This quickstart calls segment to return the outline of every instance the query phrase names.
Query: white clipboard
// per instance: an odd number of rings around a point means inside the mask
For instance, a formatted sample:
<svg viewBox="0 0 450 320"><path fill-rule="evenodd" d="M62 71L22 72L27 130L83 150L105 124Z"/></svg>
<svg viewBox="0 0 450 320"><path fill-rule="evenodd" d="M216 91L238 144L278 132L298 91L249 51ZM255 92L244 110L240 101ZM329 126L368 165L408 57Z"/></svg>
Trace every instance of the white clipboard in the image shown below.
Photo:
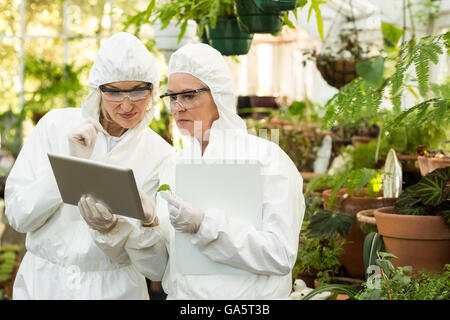
<svg viewBox="0 0 450 320"><path fill-rule="evenodd" d="M176 192L180 197L201 209L218 208L223 210L234 222L253 225L260 230L262 217L262 187L261 166L259 162L254 162L236 163L211 164L203 162L199 164L188 163L180 163L176 165L176 174L175 178ZM248 275L247 271L214 261L205 255L191 242L193 235L187 233L175 232L175 262L178 270L184 274L197 275L220 274Z"/></svg>

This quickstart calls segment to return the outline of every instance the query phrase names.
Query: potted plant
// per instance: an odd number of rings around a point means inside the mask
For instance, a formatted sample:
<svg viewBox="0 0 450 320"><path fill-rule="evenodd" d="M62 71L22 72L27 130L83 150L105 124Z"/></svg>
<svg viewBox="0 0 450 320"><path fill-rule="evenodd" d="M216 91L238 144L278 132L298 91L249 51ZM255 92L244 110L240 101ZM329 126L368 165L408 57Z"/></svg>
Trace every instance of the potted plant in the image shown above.
<svg viewBox="0 0 450 320"><path fill-rule="evenodd" d="M326 283L330 281L331 278L340 274L341 266L339 259L339 256L344 252L342 247L345 241L337 236L337 232L326 237L317 237L308 235L306 230L308 223L303 223L296 262L292 272L293 281L298 278L304 280L308 287L313 288L317 279L322 283Z"/></svg>
<svg viewBox="0 0 450 320"><path fill-rule="evenodd" d="M169 61L171 54L184 45L190 43L197 42L197 23L193 20L189 20L187 26L183 36L180 40L179 36L181 33L181 28L178 24L177 26L174 21L171 21L168 26L163 29L163 24L159 21L154 21L153 26L155 37L156 45L164 54L166 61Z"/></svg>
<svg viewBox="0 0 450 320"><path fill-rule="evenodd" d="M342 246L343 244L342 239L338 239L337 237L332 237L328 239L311 238L302 236L300 240L297 259L292 272L293 280L299 278L305 281L308 287L314 288L316 279L320 279L319 281L324 283L329 282L331 278L339 274L341 265L338 258L343 252Z"/></svg>
<svg viewBox="0 0 450 320"><path fill-rule="evenodd" d="M138 29L143 23L148 23L152 24L159 20L161 24L161 29L166 28L173 19L176 26L179 26L180 30L178 37L178 42L183 37L188 27L190 21L194 20L197 24L197 35L203 42L207 42L218 50L224 55L236 55L245 54L249 51L253 36L253 34L247 34L239 29L234 8L234 0L222 0L212 2L208 0L186 0L168 1L157 4L155 0L152 0L144 11L135 14L128 17L126 26L135 25Z"/></svg>
<svg viewBox="0 0 450 320"><path fill-rule="evenodd" d="M247 33L276 33L280 31L283 24L283 20L284 12L278 10L268 9L263 9L253 0L235 0L238 22L241 29Z"/></svg>
<svg viewBox="0 0 450 320"><path fill-rule="evenodd" d="M340 88L349 83L358 77L356 66L358 63L368 58L368 50L363 48L358 40L358 33L354 30L351 29L347 30L343 30L339 36L339 41L335 42L330 45L323 48L320 53L315 54L316 66L325 81L330 85L339 89Z"/></svg>
<svg viewBox="0 0 450 320"><path fill-rule="evenodd" d="M355 218L358 212L366 209L383 207L391 205L395 202L396 198L384 198L381 189L381 174L380 170L365 168L355 169L343 170L331 175L326 175L315 178L309 183L306 192L307 195L315 189L323 185L328 185L333 187L322 192L324 203L325 212L331 215L337 212L349 214L353 219L353 223L350 226L349 232L345 235L346 243L344 246L345 253L339 258L342 264L348 277L363 279L365 276L365 272L363 256L363 248L365 235L361 229L361 225Z"/></svg>
<svg viewBox="0 0 450 320"><path fill-rule="evenodd" d="M416 184L405 189L393 206L378 209L374 211L377 227L383 238L385 249L399 258L393 263L399 266L410 265L416 271L422 268L439 271L450 261L450 205L449 190L447 185L450 178L450 167L437 169L425 176Z"/></svg>
<svg viewBox="0 0 450 320"><path fill-rule="evenodd" d="M424 271L414 274L410 266L400 267L395 267L390 260L398 258L396 256L385 252L378 252L376 262L376 267L377 273L363 283L363 289L358 291L348 285L338 284L325 285L317 288L309 292L302 300L309 300L316 295L326 291L330 291L336 293L329 298L331 299L337 293L342 293L346 295L352 300L448 300L450 296L449 292L450 288L450 264L446 265L444 271L440 274Z"/></svg>

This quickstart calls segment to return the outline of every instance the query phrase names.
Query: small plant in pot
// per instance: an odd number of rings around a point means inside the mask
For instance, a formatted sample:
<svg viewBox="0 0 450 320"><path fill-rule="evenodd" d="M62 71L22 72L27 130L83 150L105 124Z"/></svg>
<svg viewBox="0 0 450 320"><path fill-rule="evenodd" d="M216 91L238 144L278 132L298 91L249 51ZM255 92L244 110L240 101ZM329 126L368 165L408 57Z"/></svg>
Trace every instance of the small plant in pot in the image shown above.
<svg viewBox="0 0 450 320"><path fill-rule="evenodd" d="M389 206L395 202L396 198L384 198L381 189L382 178L380 170L366 168L361 168L359 169L349 169L340 171L332 175L325 175L312 179L307 188L306 193L307 195L314 190L324 185L332 186L332 189L325 190L322 194L324 199L324 206L329 216L336 212L345 213L351 216L353 220L346 238L347 243L344 246L345 253L339 258L345 270L346 275L353 278L364 279L365 273L363 251L365 235L361 229L361 225L355 218L357 213L362 210Z"/></svg>
<svg viewBox="0 0 450 320"><path fill-rule="evenodd" d="M324 238L313 238L306 235L301 235L299 245L297 259L292 272L293 280L297 278L304 280L307 286L311 288L315 287L315 280L317 279L321 282L326 283L330 282L330 279L340 273L341 265L339 261L339 256L344 253L342 245L346 242L334 235L326 239Z"/></svg>
<svg viewBox="0 0 450 320"><path fill-rule="evenodd" d="M357 291L347 285L341 285L337 284L327 285L314 289L305 296L302 300L309 300L316 295L326 291L331 291L335 293L343 293L348 295L350 299L355 300L449 300L450 296L450 264L446 264L443 274L437 274L432 272L422 271L417 274L412 273L411 266L395 267L390 260L398 258L395 255L381 251L377 253L376 262L373 269L375 272L367 280L363 285L363 289Z"/></svg>
<svg viewBox="0 0 450 320"><path fill-rule="evenodd" d="M435 170L422 178L419 182L405 189L393 206L378 209L374 211L377 227L383 238L385 249L399 258L393 262L396 266L410 265L416 273L419 269L426 269L440 272L450 260L450 191L448 185L450 178L450 167Z"/></svg>

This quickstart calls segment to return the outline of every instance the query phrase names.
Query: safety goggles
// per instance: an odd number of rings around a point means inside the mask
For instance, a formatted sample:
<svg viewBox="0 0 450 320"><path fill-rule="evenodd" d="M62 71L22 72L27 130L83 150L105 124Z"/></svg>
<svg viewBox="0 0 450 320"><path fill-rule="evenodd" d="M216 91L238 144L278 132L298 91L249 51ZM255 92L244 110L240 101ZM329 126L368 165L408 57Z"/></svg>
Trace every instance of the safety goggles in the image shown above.
<svg viewBox="0 0 450 320"><path fill-rule="evenodd" d="M144 99L148 97L151 91L152 87L152 83L149 83L142 87L130 89L116 89L110 88L100 84L99 88L103 95L104 99L108 101L119 102L123 100L127 97L132 101L138 101Z"/></svg>
<svg viewBox="0 0 450 320"><path fill-rule="evenodd" d="M166 93L160 96L166 106L170 108L171 112L175 111L178 105L182 107L183 109L187 110L192 109L199 106L198 100L196 99L196 95L201 92L208 91L211 89L207 87L197 89L179 92L171 93Z"/></svg>

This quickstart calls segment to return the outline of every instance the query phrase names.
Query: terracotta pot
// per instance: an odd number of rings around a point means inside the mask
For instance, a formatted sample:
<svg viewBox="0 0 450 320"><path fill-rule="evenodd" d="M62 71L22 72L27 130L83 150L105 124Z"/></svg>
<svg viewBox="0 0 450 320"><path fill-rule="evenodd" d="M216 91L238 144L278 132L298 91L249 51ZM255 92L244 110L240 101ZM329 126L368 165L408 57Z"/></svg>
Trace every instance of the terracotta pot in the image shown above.
<svg viewBox="0 0 450 320"><path fill-rule="evenodd" d="M379 232L383 237L384 245L386 251L399 257L390 261L395 266L411 266L415 272L421 269L427 269L433 271L442 271L445 264L450 263L450 227L446 225L443 217L439 216L424 216L402 215L395 214L395 210L393 206L376 209L374 214Z"/></svg>
<svg viewBox="0 0 450 320"><path fill-rule="evenodd" d="M357 219L346 236L347 243L343 246L345 253L340 256L339 259L346 273L349 277L363 279L365 278L365 274L363 258L363 247L365 235L361 230L360 223ZM376 198L370 198L364 197L366 193L364 188L358 195L345 197L347 189L343 188L338 194L333 210L348 213L356 218L356 214L362 210L379 208L389 206L393 206L397 198L386 198L382 197L382 191ZM325 209L328 209L328 204L333 191L329 189L323 192L324 204Z"/></svg>
<svg viewBox="0 0 450 320"><path fill-rule="evenodd" d="M424 176L433 171L436 169L441 168L450 167L450 159L442 157L432 157L418 156L417 159L418 166L420 170L421 175Z"/></svg>

